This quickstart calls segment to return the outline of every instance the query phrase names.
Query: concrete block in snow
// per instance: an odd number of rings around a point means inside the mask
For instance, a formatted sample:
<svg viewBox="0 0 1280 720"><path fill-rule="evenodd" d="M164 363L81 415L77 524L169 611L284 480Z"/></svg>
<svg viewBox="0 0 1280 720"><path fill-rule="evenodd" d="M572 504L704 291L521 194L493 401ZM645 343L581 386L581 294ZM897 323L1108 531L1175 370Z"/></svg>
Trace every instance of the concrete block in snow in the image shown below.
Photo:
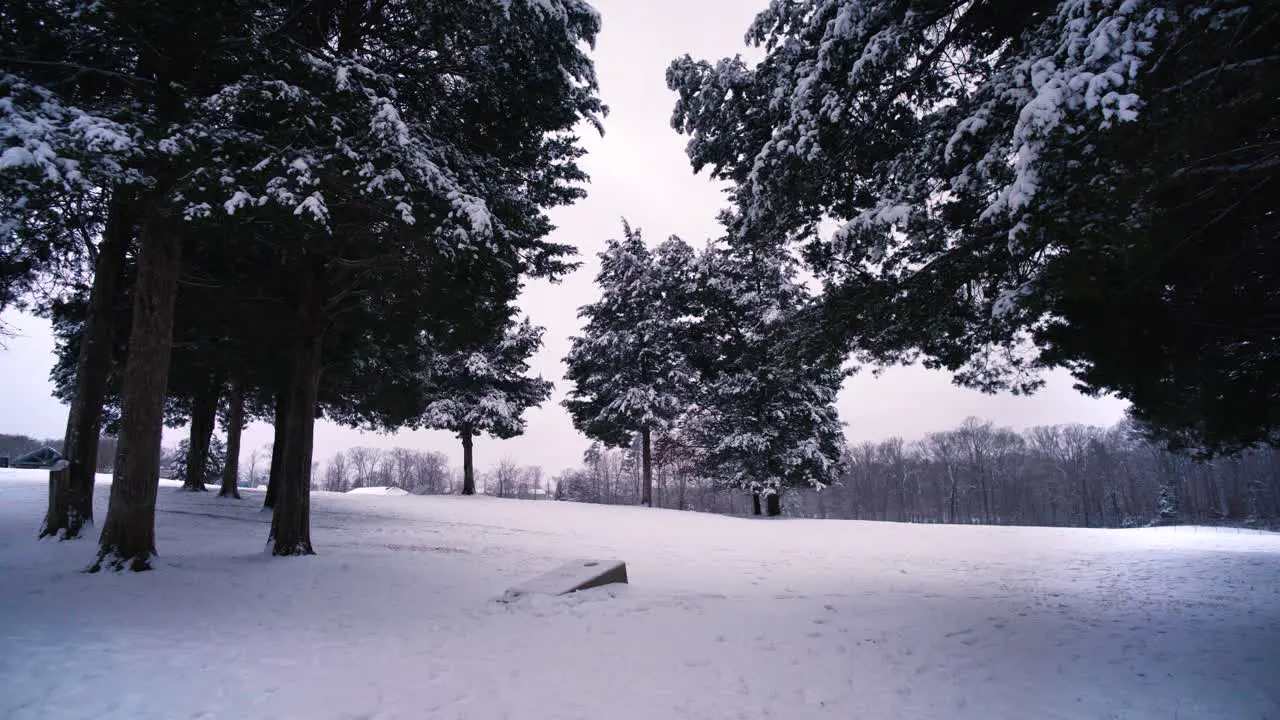
<svg viewBox="0 0 1280 720"><path fill-rule="evenodd" d="M585 559L578 559L564 564L507 590L503 597L504 600L511 600L528 594L561 595L609 584L619 583L624 584L629 583L625 563L620 561Z"/></svg>

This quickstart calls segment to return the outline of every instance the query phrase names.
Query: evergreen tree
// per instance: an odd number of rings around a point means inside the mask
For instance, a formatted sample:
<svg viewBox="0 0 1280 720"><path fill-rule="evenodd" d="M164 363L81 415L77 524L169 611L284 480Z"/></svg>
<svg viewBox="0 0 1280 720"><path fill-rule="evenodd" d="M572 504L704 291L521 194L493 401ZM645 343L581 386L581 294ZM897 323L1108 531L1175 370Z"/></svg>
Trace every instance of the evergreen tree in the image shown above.
<svg viewBox="0 0 1280 720"><path fill-rule="evenodd" d="M277 322L252 324L280 352L260 390L274 408L278 427L271 486L277 489L271 536L278 555L310 554L309 501L312 433L325 361L359 379L382 373L398 359L422 356L425 336L447 353L500 329L523 275L553 277L567 270L571 247L544 242L552 227L545 211L583 196L576 127L581 119L599 125L604 112L586 49L599 30L599 16L581 0L407 2L298 4L265 0L251 3L186 3L177 11L148 2L94 4L81 8L55 2L34 3L16 26L23 53L0 61L5 93L1 228L7 255L14 232L36 226L43 206L75 207L67 199L129 197L129 226L137 233L130 336L120 382L121 443L97 567L148 569L153 551L155 490L184 251L217 268L216 283L250 277L250 296L265 297ZM362 335L373 340L372 349L326 355L326 341ZM372 396L386 397L386 378L358 400L337 405L351 417L364 417ZM408 402L382 405L374 420L403 418ZM236 261L242 257L264 258L258 266ZM79 95L90 79L102 86Z"/></svg>
<svg viewBox="0 0 1280 720"><path fill-rule="evenodd" d="M169 132L184 119L179 95L216 83L219 73L211 59L225 31L240 34L234 7L191 2L175 10L140 2L87 5L38 0L4 7L5 54L0 61L0 93L6 98L0 113L0 133L6 145L0 175L0 254L20 261L3 272L0 301L12 300L11 290L40 270L76 262L80 243L96 271L86 341L82 347L66 439L71 468L63 483L51 485L49 508L41 534L74 538L92 518L92 493L100 399L114 330L104 317L114 302L122 259L139 227L157 229L166 208L174 167L182 163L166 142ZM152 493L147 490L159 460L159 423L155 388L134 372L130 418L117 450L113 505L137 504L133 517L144 517ZM109 521L104 528L104 548L123 551L125 559L141 569L153 540L145 527L129 529ZM153 352L139 354L137 362L158 372L167 341L141 322L134 328L139 341ZM144 243L142 268L164 270L151 246ZM159 296L145 307L164 319L168 299ZM102 234L96 248L90 238Z"/></svg>
<svg viewBox="0 0 1280 720"><path fill-rule="evenodd" d="M689 159L730 183L742 222L731 240L736 247L799 247L826 284L826 303L807 314L806 332L815 344L834 342L875 364L915 360L952 371L961 384L985 390L1034 391L1044 367L1068 367L1087 393L1113 392L1133 403L1139 416L1162 428L1171 447L1222 452L1280 439L1280 397L1271 381L1280 359L1277 282L1274 161L1280 76L1272 38L1280 29L1280 7L1273 3L1056 0L1045 2L919 3L906 0L772 0L748 31L748 42L764 50L762 62L675 60L668 70L668 85L680 94L672 124L690 137ZM837 222L834 235L819 231L825 221Z"/></svg>
<svg viewBox="0 0 1280 720"><path fill-rule="evenodd" d="M183 490L191 491L193 485L216 484L220 482L227 461L226 446L219 436L213 435L209 440L209 446L206 452L203 472L197 473L190 472L192 466L189 461L192 456L190 448L190 441L187 437L179 441L169 465L170 479L183 482Z"/></svg>
<svg viewBox="0 0 1280 720"><path fill-rule="evenodd" d="M751 258L724 246L710 246L697 263L701 279L699 320L689 333L701 341L696 355L700 376L698 399L683 426L698 450L698 473L731 487L748 489L752 492L754 513L760 514L760 497L766 498L769 516L781 515L780 493L785 486L825 488L840 476L845 445L843 427L833 403L846 375L839 363L828 359L800 360L788 352L785 341L792 318L808 301L804 287L796 281L794 267L773 257Z"/></svg>
<svg viewBox="0 0 1280 720"><path fill-rule="evenodd" d="M652 474L651 447L653 435L677 421L691 398L694 376L686 357L685 347L692 251L683 241L673 237L661 246L655 256L645 245L639 229L633 229L624 221L622 241L611 239L600 256L601 268L595 279L603 294L597 302L581 308L578 315L587 321L581 335L574 338L566 362L572 386L564 403L577 429L609 446L628 447L634 435L640 435L642 459L641 503L652 505Z"/></svg>
<svg viewBox="0 0 1280 720"><path fill-rule="evenodd" d="M526 318L518 323L512 320L502 334L482 349L440 355L431 365L430 395L420 423L427 428L448 430L459 435L464 450L462 495L475 495L475 481L473 455L473 438L483 432L504 439L522 435L525 428L524 411L546 402L554 385L540 377L527 377L529 359L542 345L543 328L533 326Z"/></svg>
<svg viewBox="0 0 1280 720"><path fill-rule="evenodd" d="M382 3L365 22L353 22L343 7L323 6L315 17L289 26L290 43L263 44L265 63L203 105L212 118L232 114L238 121L224 144L215 136L211 153L225 148L225 161L211 166L206 180L220 188L206 204L252 215L273 206L301 219L303 230L281 248L290 288L287 297L301 318L291 332L295 363L285 390L287 409L272 530L273 552L282 555L310 554L308 497L312 434L326 339L339 312L375 321L363 328L400 356L425 334L449 348L462 347L500 327L521 275L555 275L567 267L560 259L571 249L542 240L551 228L544 209L579 198L576 138L571 133L580 119L597 120L603 109L596 97L594 72L581 44L593 42L600 18L577 0L546 2L420 4L411 2ZM310 122L316 117L341 117L340 123ZM448 64L435 60L447 47ZM282 148L262 158L261 148Z"/></svg>

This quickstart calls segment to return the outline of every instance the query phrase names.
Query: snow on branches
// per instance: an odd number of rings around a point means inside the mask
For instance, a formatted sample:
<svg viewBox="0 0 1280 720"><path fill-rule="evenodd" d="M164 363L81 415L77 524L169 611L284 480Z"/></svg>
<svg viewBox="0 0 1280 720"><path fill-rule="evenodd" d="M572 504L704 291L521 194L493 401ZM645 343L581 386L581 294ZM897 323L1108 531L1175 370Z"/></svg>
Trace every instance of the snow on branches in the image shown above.
<svg viewBox="0 0 1280 720"><path fill-rule="evenodd" d="M625 447L644 431L677 438L690 447L700 474L731 486L771 495L786 486L823 487L837 475L845 440L833 402L845 375L841 368L787 356L781 342L796 311L808 300L789 263L766 257L752 259L716 244L699 253L675 237L650 250L637 230L625 225L623 239L608 241L596 280L602 297L579 312L587 323L565 359L572 386L565 404L580 431L607 444Z"/></svg>
<svg viewBox="0 0 1280 720"><path fill-rule="evenodd" d="M710 164L726 176L739 178L745 231L780 214L779 194L795 176L850 162L867 192L855 211L840 210L837 244L872 226L904 230L913 219L937 213L935 197L984 180L985 215L1019 215L1034 199L1038 188L1043 146L1057 136L1076 134L1134 120L1143 106L1137 85L1157 37L1173 25L1174 10L1152 0L1063 0L1049 17L1014 28L994 48L982 45L990 23L979 4L961 3L924 11L897 0L776 0L753 22L747 40L770 51L754 69L732 59L712 65L681 58L672 63L667 82L681 95L672 124L690 135L689 152L695 165ZM894 153L880 162L843 157L846 137L858 137L862 146L883 142ZM731 124L745 124L745 137L758 139L754 147L728 152L717 144ZM901 147L897 133L923 133L934 138L915 147ZM752 128L763 119L770 124L766 132Z"/></svg>
<svg viewBox="0 0 1280 720"><path fill-rule="evenodd" d="M144 179L129 163L143 152L140 130L107 117L96 115L66 103L54 92L10 73L2 73L0 77L0 165L0 188L10 200L0 215L0 227L11 227L28 205L27 197L32 194L54 192L76 195L94 192L98 188L124 182L139 182Z"/></svg>
<svg viewBox="0 0 1280 720"><path fill-rule="evenodd" d="M433 389L420 419L421 426L467 434L485 432L500 438L516 437L524 432L524 411L544 403L552 390L552 383L541 378L528 377L529 359L541 346L544 329L534 325L526 318L519 322L511 322L500 337L486 347L437 356L432 362L430 376Z"/></svg>
<svg viewBox="0 0 1280 720"><path fill-rule="evenodd" d="M394 78L351 60L329 60L305 52L293 62L276 66L283 77L246 76L198 104L206 122L194 127L187 139L194 145L206 147L211 161L197 170L194 177L215 196L201 203L218 202L229 213L273 204L328 231L333 231L330 198L362 197L382 208L381 215L408 225L418 224L419 217L439 213L438 223L446 228L440 235L455 242L492 237L495 227L485 201L466 189L451 167L465 163L458 149L433 138L429 126L405 121ZM241 122L218 127L216 117L237 117Z"/></svg>
<svg viewBox="0 0 1280 720"><path fill-rule="evenodd" d="M580 309L579 314L586 322L582 334L572 340L566 377L573 383L565 404L579 429L592 437L616 446L630 445L632 434L667 428L680 415L688 401L694 379L683 345L688 312L686 305L692 282L692 248L673 236L654 252L646 246L640 231L624 223L623 239L610 239L600 257L601 267L596 279L602 294L598 301Z"/></svg>
<svg viewBox="0 0 1280 720"><path fill-rule="evenodd" d="M834 403L846 374L842 367L828 359L804 358L788 353L785 339L796 313L809 301L805 288L794 278L794 264L779 257L748 258L728 247L711 245L698 259L700 320L692 327L692 336L701 339L697 364L700 371L697 401L683 420L683 429L700 451L700 472L723 483L765 495L777 493L782 487L826 487L839 476L845 443L843 426Z"/></svg>
<svg viewBox="0 0 1280 720"><path fill-rule="evenodd" d="M994 378L971 348L997 346L1012 356L1043 313L1038 288L1048 259L1057 251L1044 228L1062 221L1059 193L1045 191L1090 157L1100 137L1139 125L1153 90L1146 85L1164 49L1195 19L1199 26L1241 12L1242 4L1199 2L1172 4L1148 0L1060 0L1055 3L916 3L904 0L773 0L749 28L747 42L764 50L764 58L750 67L739 58L710 62L677 57L668 69L668 85L679 94L671 124L689 137L687 151L695 168L709 166L715 176L732 181L740 222L731 241L742 247L803 245L815 271L863 302L886 303L909 292L967 329L962 349L938 351L937 363L972 377ZM1131 176L1101 165L1095 184L1118 183ZM870 332L870 344L917 331ZM875 312L885 318L917 317L917 313Z"/></svg>

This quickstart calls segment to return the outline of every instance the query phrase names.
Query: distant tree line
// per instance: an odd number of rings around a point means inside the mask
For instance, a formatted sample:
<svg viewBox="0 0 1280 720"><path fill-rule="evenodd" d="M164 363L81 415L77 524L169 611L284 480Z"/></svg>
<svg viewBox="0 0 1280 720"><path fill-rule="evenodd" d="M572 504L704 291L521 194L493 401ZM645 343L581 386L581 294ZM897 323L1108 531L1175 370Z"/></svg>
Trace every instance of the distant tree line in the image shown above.
<svg viewBox="0 0 1280 720"><path fill-rule="evenodd" d="M1280 451L1268 447L1202 462L1166 450L1162 444L1148 440L1127 421L1113 428L1078 425L1041 426L1020 433L972 418L954 430L931 433L915 443L896 438L848 446L839 480L823 490L797 489L783 493L783 514L801 517L909 522L1094 527L1131 527L1158 524L1226 524L1280 529ZM740 515L750 510L748 495L696 472L697 464L688 453L659 441L655 461L654 506ZM556 499L613 504L635 503L641 488L636 449L611 450L594 444L586 453L583 467L563 473L557 480Z"/></svg>
<svg viewBox="0 0 1280 720"><path fill-rule="evenodd" d="M414 494L467 494L468 485L474 490L477 483L485 494L500 497L529 499L546 496L545 474L540 466L521 466L509 459L503 459L486 472L472 472L470 484L464 470L454 470L443 453L400 448L386 450L367 447L353 447L331 456L323 467L313 474L313 489L331 492L343 492L366 487L396 487Z"/></svg>
<svg viewBox="0 0 1280 720"><path fill-rule="evenodd" d="M439 494L455 492L455 484L446 457L441 453L398 448L387 450L365 447L355 447L333 454L320 471L314 475L313 489L334 492L345 492L362 487L397 487L416 494Z"/></svg>
<svg viewBox="0 0 1280 720"><path fill-rule="evenodd" d="M494 497L537 500L551 498L551 483L540 466L522 466L505 457L481 476L485 493Z"/></svg>

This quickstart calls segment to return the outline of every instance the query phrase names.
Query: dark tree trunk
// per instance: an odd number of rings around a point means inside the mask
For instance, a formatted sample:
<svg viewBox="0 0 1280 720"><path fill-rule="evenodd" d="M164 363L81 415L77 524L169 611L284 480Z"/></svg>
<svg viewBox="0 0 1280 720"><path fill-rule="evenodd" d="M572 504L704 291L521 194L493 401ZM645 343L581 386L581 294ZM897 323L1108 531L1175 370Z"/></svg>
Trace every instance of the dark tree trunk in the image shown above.
<svg viewBox="0 0 1280 720"><path fill-rule="evenodd" d="M1081 496L1081 502L1083 507L1084 527L1088 528L1092 526L1089 505L1089 497L1087 480L1087 476L1082 473L1080 482Z"/></svg>
<svg viewBox="0 0 1280 720"><path fill-rule="evenodd" d="M776 517L781 515L781 506L780 502L781 496L780 492L774 492L766 495L767 503L767 516L772 517Z"/></svg>
<svg viewBox="0 0 1280 720"><path fill-rule="evenodd" d="M462 495L474 495L476 491L475 486L473 455L473 436L470 428L466 428L460 434L463 446L463 482Z"/></svg>
<svg viewBox="0 0 1280 720"><path fill-rule="evenodd" d="M120 296L125 257L133 234L134 225L128 198L118 191L112 198L102 242L99 247L87 316L81 334L74 393L70 407L63 449L63 453L70 465L66 472L51 476L48 511L39 537L58 536L62 539L78 538L84 526L93 523L93 496L101 430L102 408L112 361L114 340L117 330L113 325L114 307Z"/></svg>
<svg viewBox="0 0 1280 720"><path fill-rule="evenodd" d="M310 538L309 511L314 425L322 360L324 325L323 308L325 296L323 265L317 264L304 269L299 299L299 323L293 375L290 385L289 409L281 475L278 479L278 495L273 514L271 537L273 544L272 555L281 556L314 555Z"/></svg>
<svg viewBox="0 0 1280 720"><path fill-rule="evenodd" d="M242 376L237 375L232 378L229 399L227 436L226 459L222 474L219 496L241 499L238 489L238 468L241 438L244 421L244 382Z"/></svg>
<svg viewBox="0 0 1280 720"><path fill-rule="evenodd" d="M190 434L186 462L186 475L182 490L201 492L207 491L206 483L208 472L208 462L209 450L216 420L220 389L220 384L214 384L210 388L193 399Z"/></svg>
<svg viewBox="0 0 1280 720"><path fill-rule="evenodd" d="M162 216L152 216L142 228L128 357L123 374L120 432L108 509L101 536L98 560L89 570L96 571L105 566L112 569L149 570L151 556L155 553L154 518L158 486L165 399L170 363L174 311L180 267L180 236Z"/></svg>
<svg viewBox="0 0 1280 720"><path fill-rule="evenodd" d="M652 507L653 501L652 494L653 480L652 465L651 432L650 427L643 427L642 432L642 482L641 503L647 507Z"/></svg>
<svg viewBox="0 0 1280 720"><path fill-rule="evenodd" d="M759 492L752 492L752 515L757 516L762 515L760 496Z"/></svg>
<svg viewBox="0 0 1280 720"><path fill-rule="evenodd" d="M277 393L274 416L272 453L267 490L264 499L264 509L274 509L279 487L279 478L283 469L283 457L286 441L287 422L289 414L289 393L286 389Z"/></svg>

